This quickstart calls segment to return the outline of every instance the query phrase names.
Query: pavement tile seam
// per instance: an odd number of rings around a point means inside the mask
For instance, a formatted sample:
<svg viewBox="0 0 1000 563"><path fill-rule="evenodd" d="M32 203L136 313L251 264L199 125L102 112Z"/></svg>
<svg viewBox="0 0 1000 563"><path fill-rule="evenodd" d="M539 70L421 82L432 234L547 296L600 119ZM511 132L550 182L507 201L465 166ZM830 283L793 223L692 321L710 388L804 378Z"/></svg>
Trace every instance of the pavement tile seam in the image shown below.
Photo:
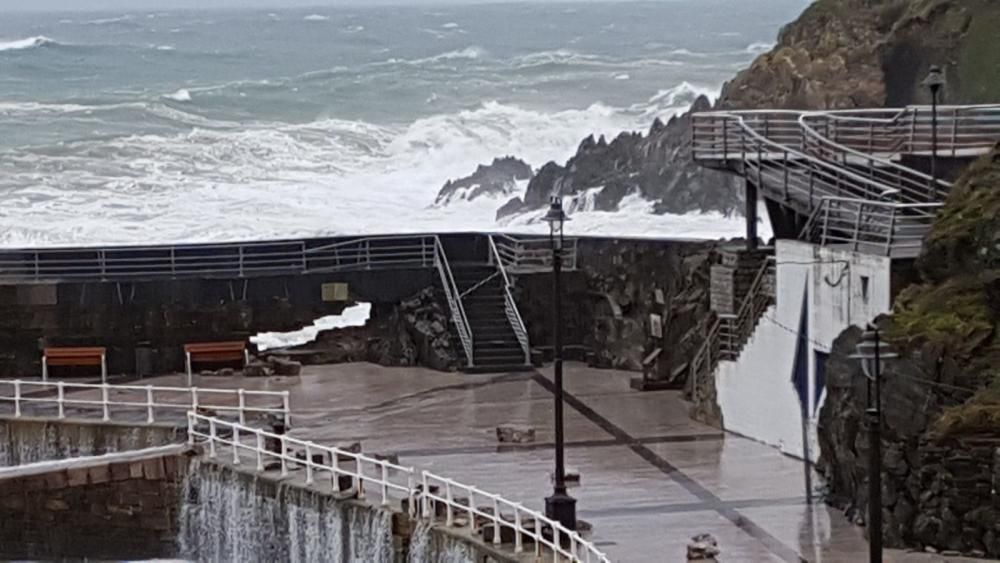
<svg viewBox="0 0 1000 563"><path fill-rule="evenodd" d="M802 562L806 561L796 550L788 546L754 522L734 509L725 505L724 501L702 485L630 435L626 431L598 413L574 395L564 390L563 394L566 404L630 448L633 452L679 484L691 494L706 503L716 512L731 522L740 529L764 544L767 549L786 562ZM550 392L555 392L554 383L536 371L532 378L541 386Z"/></svg>

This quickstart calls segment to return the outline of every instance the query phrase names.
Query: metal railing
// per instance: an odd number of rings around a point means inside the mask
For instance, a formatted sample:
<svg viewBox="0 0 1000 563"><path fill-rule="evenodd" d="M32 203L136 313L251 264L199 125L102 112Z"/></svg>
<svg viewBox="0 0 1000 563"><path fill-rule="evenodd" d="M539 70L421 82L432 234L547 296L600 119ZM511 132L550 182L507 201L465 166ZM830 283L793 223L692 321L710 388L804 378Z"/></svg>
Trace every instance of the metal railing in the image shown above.
<svg viewBox="0 0 1000 563"><path fill-rule="evenodd" d="M342 241L332 241L328 239L307 239L288 241L133 247L25 249L0 250L0 281L41 282L62 280L85 281L129 281L163 278L239 278L268 275L326 273L344 271L408 268L428 268L434 264L437 237L433 235L369 237Z"/></svg>
<svg viewBox="0 0 1000 563"><path fill-rule="evenodd" d="M230 416L242 423L255 416L276 416L282 418L286 427L290 426L289 391L273 391L142 385L126 385L71 383L60 381L0 380L0 406L8 407L13 417L54 415L61 420L68 416L88 418L98 414L103 421L110 421L113 417L132 422L142 420L149 425L162 418L165 411L180 415L173 420L184 420L184 414L190 411L212 412L222 416Z"/></svg>
<svg viewBox="0 0 1000 563"><path fill-rule="evenodd" d="M530 345L527 331L511 291L512 285L504 264L493 236L489 236L489 244L492 258L495 262L502 279L504 286L505 312L507 319L515 334L522 349L525 361L525 365L531 365Z"/></svg>
<svg viewBox="0 0 1000 563"><path fill-rule="evenodd" d="M775 263L772 257L767 257L759 268L751 285L739 306L736 314L711 316L704 328L705 335L701 346L690 363L690 374L696 385L703 378L712 377L720 360L737 360L743 348L752 336L758 323L775 299L773 281Z"/></svg>
<svg viewBox="0 0 1000 563"><path fill-rule="evenodd" d="M773 280L775 263L772 257L768 257L763 262L736 313L732 315L718 315L719 328L716 334L720 340L718 348L720 359L736 360L744 347L751 337L757 325L767 308L774 303L773 284L769 282Z"/></svg>
<svg viewBox="0 0 1000 563"><path fill-rule="evenodd" d="M514 553L524 553L526 540L533 543L536 557L542 557L543 546L550 550L553 561L564 561L609 563L609 559L590 542L543 515L502 497L437 475L359 453L323 445L191 412L187 414L189 445L201 444L210 458L230 461L233 465L251 464L258 471L266 471L273 463L284 478L292 469L304 468L306 485L328 482L332 493L351 493L362 499L372 496L383 505L405 500L409 515L434 522L443 511L444 524L449 527L463 527L474 533L483 526L493 526L492 544L500 545L505 527L514 533Z"/></svg>
<svg viewBox="0 0 1000 563"><path fill-rule="evenodd" d="M898 258L915 258L920 252L924 238L931 228L938 209L943 205L939 203L909 204L905 205L892 203L867 201L859 199L826 197L809 218L799 239L825 246L842 246L849 249Z"/></svg>
<svg viewBox="0 0 1000 563"><path fill-rule="evenodd" d="M884 229L881 233L866 232L867 237L889 242L890 248L883 253L892 256L912 256L911 225L926 223L928 204L939 204L952 185L892 160L901 154L929 151L930 112L928 108L913 107L900 110L860 110L840 112L806 112L777 110L699 113L694 116L692 146L695 159L708 164L734 168L757 186L768 199L781 202L814 220L822 210L825 225L841 224L873 213L862 210L852 213L847 206L827 203L836 199L892 204L892 221L867 221L868 227ZM951 127L952 135L939 137L938 154L970 156L988 150L1000 137L1000 105L988 106L944 107L938 115L948 116L938 124L939 132ZM853 242L859 250L870 251L873 246L862 239Z"/></svg>
<svg viewBox="0 0 1000 563"><path fill-rule="evenodd" d="M497 259L510 274L546 273L552 270L552 250L550 238L515 238L508 235L493 235L497 240ZM563 255L563 269L567 271L576 270L578 265L578 238L565 238L564 242Z"/></svg>
<svg viewBox="0 0 1000 563"><path fill-rule="evenodd" d="M439 238L434 236L434 264L438 271L451 313L452 319L458 333L465 354L468 367L472 367L474 360L474 345L473 336L458 287L455 281L443 247Z"/></svg>

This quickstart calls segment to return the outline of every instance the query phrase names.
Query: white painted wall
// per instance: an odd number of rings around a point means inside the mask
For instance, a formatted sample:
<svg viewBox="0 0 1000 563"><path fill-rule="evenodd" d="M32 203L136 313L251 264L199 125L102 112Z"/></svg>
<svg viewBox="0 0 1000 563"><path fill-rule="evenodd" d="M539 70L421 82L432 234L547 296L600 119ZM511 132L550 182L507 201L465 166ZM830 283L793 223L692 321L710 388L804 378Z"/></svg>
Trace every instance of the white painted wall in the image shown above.
<svg viewBox="0 0 1000 563"><path fill-rule="evenodd" d="M808 377L811 396L816 386L815 351L828 353L834 340L843 330L852 325L862 326L891 308L890 280L891 264L888 258L833 249L796 241L776 241L776 304L767 310L756 331L737 361L722 361L716 373L716 386L725 429L778 447L783 453L804 458L801 409L792 378L804 294L808 300L809 364ZM814 424L825 395L821 389L820 402L809 406L809 457L814 460L819 456Z"/></svg>

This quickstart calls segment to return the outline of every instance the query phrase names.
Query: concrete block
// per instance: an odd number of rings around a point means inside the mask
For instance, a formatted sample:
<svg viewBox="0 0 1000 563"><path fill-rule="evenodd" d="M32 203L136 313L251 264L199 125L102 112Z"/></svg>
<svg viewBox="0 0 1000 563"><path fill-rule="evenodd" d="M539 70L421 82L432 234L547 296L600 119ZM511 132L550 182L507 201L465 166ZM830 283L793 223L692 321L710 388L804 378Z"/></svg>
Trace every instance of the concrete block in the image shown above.
<svg viewBox="0 0 1000 563"><path fill-rule="evenodd" d="M66 470L68 486L75 487L87 484L88 480L89 470L88 468L71 468Z"/></svg>
<svg viewBox="0 0 1000 563"><path fill-rule="evenodd" d="M517 425L509 424L496 427L496 434L498 442L503 443L534 443L536 432L534 428L522 425Z"/></svg>
<svg viewBox="0 0 1000 563"><path fill-rule="evenodd" d="M106 464L103 464L94 466L89 469L89 482L92 484L97 484L109 482L111 479L110 467Z"/></svg>

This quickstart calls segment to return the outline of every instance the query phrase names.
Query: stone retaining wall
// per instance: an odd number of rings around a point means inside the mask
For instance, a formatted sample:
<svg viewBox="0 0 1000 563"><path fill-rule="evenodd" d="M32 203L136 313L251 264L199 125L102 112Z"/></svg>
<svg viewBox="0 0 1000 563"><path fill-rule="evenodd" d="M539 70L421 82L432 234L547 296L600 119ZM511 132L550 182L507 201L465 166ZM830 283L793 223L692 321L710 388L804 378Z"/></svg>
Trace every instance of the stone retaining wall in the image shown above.
<svg viewBox="0 0 1000 563"><path fill-rule="evenodd" d="M25 560L79 559L83 558L115 560L172 557L175 552L181 479L188 467L188 457L174 454L140 460L92 464L16 477L0 478L0 559Z"/></svg>

